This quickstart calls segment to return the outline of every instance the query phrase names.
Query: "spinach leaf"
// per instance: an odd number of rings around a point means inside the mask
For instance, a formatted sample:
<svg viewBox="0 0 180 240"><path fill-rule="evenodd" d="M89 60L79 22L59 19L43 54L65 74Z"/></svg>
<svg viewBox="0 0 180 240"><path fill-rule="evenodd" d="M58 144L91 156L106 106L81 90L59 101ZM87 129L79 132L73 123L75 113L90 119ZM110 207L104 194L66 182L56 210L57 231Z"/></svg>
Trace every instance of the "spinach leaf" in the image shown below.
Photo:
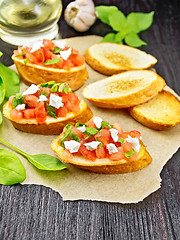
<svg viewBox="0 0 180 240"><path fill-rule="evenodd" d="M0 79L0 103L1 105L4 100L5 96L5 87L3 83L1 76Z"/></svg>
<svg viewBox="0 0 180 240"><path fill-rule="evenodd" d="M9 68L5 66L1 63L0 64L0 77L1 77L6 90L5 97L8 98L13 95L14 95L19 92L20 88L19 82L20 84L20 79L17 73Z"/></svg>
<svg viewBox="0 0 180 240"><path fill-rule="evenodd" d="M51 156L47 154L41 154L31 155L27 153L24 152L6 141L0 138L0 142L1 142L18 152L26 158L27 158L27 160L37 168L41 170L52 171L56 171L61 170L66 168L66 167L58 158Z"/></svg>
<svg viewBox="0 0 180 240"><path fill-rule="evenodd" d="M7 185L11 185L19 183L24 181L26 177L26 174L25 169L19 158L13 153L7 150L1 149L0 150L0 184Z"/></svg>

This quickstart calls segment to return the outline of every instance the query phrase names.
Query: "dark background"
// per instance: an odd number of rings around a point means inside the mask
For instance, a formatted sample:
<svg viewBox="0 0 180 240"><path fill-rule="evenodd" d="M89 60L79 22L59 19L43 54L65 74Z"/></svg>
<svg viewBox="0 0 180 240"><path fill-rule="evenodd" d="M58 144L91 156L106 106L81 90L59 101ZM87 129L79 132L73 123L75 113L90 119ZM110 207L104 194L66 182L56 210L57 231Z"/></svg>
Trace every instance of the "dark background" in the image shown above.
<svg viewBox="0 0 180 240"><path fill-rule="evenodd" d="M79 240L110 239L116 240L123 239L146 239L180 239L180 185L179 181L180 173L180 150L168 161L161 174L162 182L162 186L159 190L147 197L144 201L137 204L126 204L108 203L92 201L68 201L64 202L59 194L52 190L46 187L33 185L0 186L0 240L13 239L35 239L33 240L46 239L68 240L75 239ZM180 0L165 1L145 0L114 0L110 1L106 0L102 1L95 0L95 5L114 5L120 8L126 15L131 12L146 12L155 11L154 21L152 27L139 35L147 42L147 46L140 48L155 56L158 60L156 67L157 72L165 79L167 84L180 95L180 9ZM94 34L103 36L110 31L109 27L97 20L90 30L84 33L78 33L67 25L63 18L63 13L59 22L60 32L63 38L77 36ZM0 61L8 66L14 63L11 60L12 51L15 47L0 40L0 49L4 54ZM71 1L63 1L64 8Z"/></svg>

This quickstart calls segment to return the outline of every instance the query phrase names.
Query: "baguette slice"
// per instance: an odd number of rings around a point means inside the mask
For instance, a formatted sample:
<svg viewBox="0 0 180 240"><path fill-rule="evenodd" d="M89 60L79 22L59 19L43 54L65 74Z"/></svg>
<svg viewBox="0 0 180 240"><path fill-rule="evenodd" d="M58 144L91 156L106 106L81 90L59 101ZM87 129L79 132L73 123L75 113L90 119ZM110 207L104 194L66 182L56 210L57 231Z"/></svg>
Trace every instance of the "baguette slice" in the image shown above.
<svg viewBox="0 0 180 240"><path fill-rule="evenodd" d="M123 45L112 43L97 43L85 50L84 55L87 63L95 70L103 74L107 75L111 75L119 73L123 71L141 69L147 69L151 67L157 63L157 59L151 55L144 52L135 48Z"/></svg>
<svg viewBox="0 0 180 240"><path fill-rule="evenodd" d="M134 161L129 161L125 159L122 159L118 161L111 161L111 160L107 158L101 159L96 159L95 161L91 161L87 159L86 159L82 156L73 156L69 159L63 159L63 151L64 151L63 147L58 144L58 142L61 137L64 133L64 130L63 133L56 139L51 143L51 147L52 149L61 160L66 163L69 163L81 169L83 169L90 172L107 174L126 173L136 171L141 169L145 167L151 163L152 159L150 155L147 151L145 146L144 145L141 140L141 146L137 159L133 160Z"/></svg>
<svg viewBox="0 0 180 240"><path fill-rule="evenodd" d="M169 92L164 90L163 89L160 93L148 102L128 109L131 116L139 122L144 125L150 128L157 130L165 130L171 128L180 123L180 103L179 99Z"/></svg>
<svg viewBox="0 0 180 240"><path fill-rule="evenodd" d="M136 70L134 71L127 71L107 78L93 83L89 85L83 89L83 96L91 102L96 105L103 108L127 108L146 102L158 94L159 90L160 92L166 84L163 78L162 79L159 75L152 71L146 70Z"/></svg>
<svg viewBox="0 0 180 240"><path fill-rule="evenodd" d="M19 59L13 55L12 58L16 66L18 72L22 80L28 85L34 84L37 85L41 83L45 83L50 81L54 81L57 83L67 82L70 86L73 91L76 90L82 86L87 78L88 78L88 73L85 64L84 64L80 66L71 68L70 70L60 69L50 68L41 66L34 64L29 63L25 64L23 59Z"/></svg>
<svg viewBox="0 0 180 240"><path fill-rule="evenodd" d="M16 120L11 119L10 114L10 113L12 109L8 101L3 107L3 113L5 117L9 119L15 128L22 131L30 133L47 135L51 135L55 134L57 135L61 133L64 127L65 126L69 123L73 125L77 122L85 122L89 120L92 116L92 112L88 106L85 102L86 101L81 100L80 105L80 111L76 113L67 113L67 115L64 119L63 117L55 118L48 116L44 124L38 124L36 120L37 119L28 119Z"/></svg>

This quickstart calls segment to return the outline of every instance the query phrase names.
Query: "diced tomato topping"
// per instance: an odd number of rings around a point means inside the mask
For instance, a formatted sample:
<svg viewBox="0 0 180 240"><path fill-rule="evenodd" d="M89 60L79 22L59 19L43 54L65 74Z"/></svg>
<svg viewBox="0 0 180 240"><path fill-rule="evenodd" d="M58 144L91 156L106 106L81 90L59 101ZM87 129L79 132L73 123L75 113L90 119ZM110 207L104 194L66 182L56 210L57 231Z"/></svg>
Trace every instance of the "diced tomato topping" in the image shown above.
<svg viewBox="0 0 180 240"><path fill-rule="evenodd" d="M83 134L81 131L74 127L72 127L72 131L81 138L82 138Z"/></svg>
<svg viewBox="0 0 180 240"><path fill-rule="evenodd" d="M65 94L61 97L63 97L62 103L63 102L68 111L78 112L80 110L79 105L80 100L77 95L71 92L67 93L69 94Z"/></svg>
<svg viewBox="0 0 180 240"><path fill-rule="evenodd" d="M132 150L132 143L126 142L124 142L120 145L122 145L124 152L127 152Z"/></svg>
<svg viewBox="0 0 180 240"><path fill-rule="evenodd" d="M124 152L123 147L118 147L118 152L114 153L113 153L108 157L113 161L118 161L124 158Z"/></svg>
<svg viewBox="0 0 180 240"><path fill-rule="evenodd" d="M27 119L31 119L35 117L35 109L24 109L23 112L24 118Z"/></svg>
<svg viewBox="0 0 180 240"><path fill-rule="evenodd" d="M35 109L35 117L37 121L39 124L44 123L47 117L47 113L43 102L38 102L38 104L36 108Z"/></svg>
<svg viewBox="0 0 180 240"><path fill-rule="evenodd" d="M47 61L48 59L52 59L52 57L53 53L49 50L47 48L43 48L44 56L44 61Z"/></svg>
<svg viewBox="0 0 180 240"><path fill-rule="evenodd" d="M41 48L32 53L37 60L39 62L43 62L44 60L44 52L42 46Z"/></svg>
<svg viewBox="0 0 180 240"><path fill-rule="evenodd" d="M96 155L95 151L91 151L86 148L83 144L81 144L79 150L79 151L85 158L89 160L94 161L96 160Z"/></svg>
<svg viewBox="0 0 180 240"><path fill-rule="evenodd" d="M10 115L12 119L16 119L19 120L23 119L23 113L20 109L20 111L15 108L11 110Z"/></svg>
<svg viewBox="0 0 180 240"><path fill-rule="evenodd" d="M136 151L133 156L130 158L126 158L126 160L130 161L134 161L136 158L137 160L138 154Z"/></svg>
<svg viewBox="0 0 180 240"><path fill-rule="evenodd" d="M122 136L123 139L128 138L129 135L130 137L130 132L124 132L123 131Z"/></svg>
<svg viewBox="0 0 180 240"><path fill-rule="evenodd" d="M93 119L91 119L86 123L88 127L92 127L97 129L96 125L94 123Z"/></svg>
<svg viewBox="0 0 180 240"><path fill-rule="evenodd" d="M72 157L72 153L69 152L69 150L65 149L62 154L62 159L66 161L67 161Z"/></svg>
<svg viewBox="0 0 180 240"><path fill-rule="evenodd" d="M14 95L13 95L9 97L9 105L12 106L12 99L16 96Z"/></svg>
<svg viewBox="0 0 180 240"><path fill-rule="evenodd" d="M67 110L65 106L62 107L58 108L60 109L56 109L56 116L59 117L66 117L67 113Z"/></svg>
<svg viewBox="0 0 180 240"><path fill-rule="evenodd" d="M31 63L33 63L37 64L38 62L38 61L35 56L31 53L29 52L30 53L26 53L26 56Z"/></svg>
<svg viewBox="0 0 180 240"><path fill-rule="evenodd" d="M55 45L52 41L48 39L44 39L43 42L44 47L49 49L50 50L54 50L55 46Z"/></svg>
<svg viewBox="0 0 180 240"><path fill-rule="evenodd" d="M74 65L75 66L79 66L84 64L85 63L85 59L84 56L76 54L71 54L70 57L70 59Z"/></svg>
<svg viewBox="0 0 180 240"><path fill-rule="evenodd" d="M109 140L111 136L110 131L106 129L103 128L101 132L97 133L94 137L95 137L96 140L96 138L100 141L105 145L108 144Z"/></svg>
<svg viewBox="0 0 180 240"><path fill-rule="evenodd" d="M38 102L37 101L38 99L39 98L34 95L30 94L31 95L25 95L24 98L24 103L25 103L29 106L27 107L34 108L37 106Z"/></svg>
<svg viewBox="0 0 180 240"><path fill-rule="evenodd" d="M43 87L43 90L46 92L47 96L48 97L49 97L51 93L51 89L46 87ZM53 94L55 94L54 92Z"/></svg>
<svg viewBox="0 0 180 240"><path fill-rule="evenodd" d="M100 147L98 146L96 150L96 154L97 158L105 158L106 154L106 152L104 146Z"/></svg>
<svg viewBox="0 0 180 240"><path fill-rule="evenodd" d="M63 64L63 68L66 70L70 70L70 68L74 67L74 66L73 62L69 59L68 59L64 61Z"/></svg>
<svg viewBox="0 0 180 240"><path fill-rule="evenodd" d="M136 130L132 130L131 132L130 130L130 136L134 138L140 138L141 137L141 133L140 132Z"/></svg>
<svg viewBox="0 0 180 240"><path fill-rule="evenodd" d="M118 131L121 135L123 132L123 130L120 124L119 123L115 123L112 125L114 129L118 130Z"/></svg>

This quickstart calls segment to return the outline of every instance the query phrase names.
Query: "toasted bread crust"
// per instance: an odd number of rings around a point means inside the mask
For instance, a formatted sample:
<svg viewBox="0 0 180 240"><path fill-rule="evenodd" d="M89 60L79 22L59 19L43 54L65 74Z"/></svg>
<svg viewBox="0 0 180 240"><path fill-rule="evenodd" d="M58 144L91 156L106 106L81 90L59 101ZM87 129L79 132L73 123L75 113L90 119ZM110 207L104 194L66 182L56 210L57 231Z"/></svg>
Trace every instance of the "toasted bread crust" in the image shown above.
<svg viewBox="0 0 180 240"><path fill-rule="evenodd" d="M107 75L111 75L120 73L124 71L130 70L145 69L151 68L153 66L157 63L157 59L149 54L147 54L144 52L138 49L137 48L136 50L137 54L141 54L143 53L151 57L152 60L151 63L150 63L143 67L136 67L132 65L130 59L129 60L125 53L124 55L121 55L121 58L123 58L121 62L123 64L118 63L118 65L114 68L108 66L103 63L103 61L98 60L95 56L91 54L91 47L96 47L98 48L102 46L100 45L108 44L108 48L109 47L114 45L118 48L116 49L121 48L132 50L133 50L134 52L135 48L133 48L128 46L112 43L97 43L92 46L84 51L84 56L86 60L87 63L95 70L103 74ZM102 51L102 55L104 54Z"/></svg>
<svg viewBox="0 0 180 240"><path fill-rule="evenodd" d="M49 118L46 122L42 124L38 124L35 119L33 122L30 120L20 120L16 120L11 119L10 114L11 108L8 103L8 101L3 107L3 112L4 116L8 118L16 129L21 130L21 131L30 133L46 135L56 135L60 134L65 126L69 123L73 125L77 122L85 122L89 120L92 116L92 112L87 104L82 100L81 99L81 104L80 111L69 116L65 118L59 118L55 119L53 118Z"/></svg>
<svg viewBox="0 0 180 240"><path fill-rule="evenodd" d="M132 92L130 90L129 94L123 95L121 95L117 97L111 97L111 93L106 95L108 97L104 98L98 98L94 97L94 98L88 96L87 91L88 88L96 88L96 84L97 82L91 84L85 87L82 92L84 97L94 104L99 107L106 108L127 108L140 104L144 103L151 99L159 93L163 88L166 84L163 78L161 78L158 74L154 73L153 73L156 77L156 81L152 81L150 85L141 90ZM110 77L112 80L112 82L114 77L121 76L121 74L120 74ZM104 84L103 80L99 80L102 82L102 86ZM143 70L140 72L144 71L146 72L149 70ZM136 71L132 71L132 73L134 72L138 72Z"/></svg>
<svg viewBox="0 0 180 240"><path fill-rule="evenodd" d="M71 159L67 160L63 159L63 151L64 151L63 147L58 144L58 140L60 139L63 134L63 132L60 136L51 143L51 147L52 149L61 160L66 163L69 163L77 167L85 170L90 172L107 174L126 173L136 171L141 169L145 167L151 163L152 159L150 155L147 151L146 148L142 142L141 143L141 148L139 153L137 159L133 161L129 161L125 159L123 159L119 161L112 161L108 159L97 159L93 162L83 158L83 156L78 156L74 157L74 155Z"/></svg>
<svg viewBox="0 0 180 240"><path fill-rule="evenodd" d="M12 58L16 66L18 72L22 80L28 85L34 84L38 85L38 84L47 82L52 81L54 81L58 83L65 82L69 83L70 86L72 90L76 90L82 86L87 78L88 78L88 73L85 64L82 64L84 65L78 67L74 67L69 70L51 68L38 66L38 65L28 63L24 64L23 60L17 59L13 54Z"/></svg>
<svg viewBox="0 0 180 240"><path fill-rule="evenodd" d="M148 102L144 104L130 108L128 110L131 116L139 122L144 125L150 128L157 130L168 130L168 129L173 127L180 123L180 101L174 95L167 91L163 90L157 95L157 96ZM149 111L148 113L142 109L144 108ZM162 116L157 116L157 114L159 114ZM160 104L161 97L162 99L161 103Z"/></svg>

